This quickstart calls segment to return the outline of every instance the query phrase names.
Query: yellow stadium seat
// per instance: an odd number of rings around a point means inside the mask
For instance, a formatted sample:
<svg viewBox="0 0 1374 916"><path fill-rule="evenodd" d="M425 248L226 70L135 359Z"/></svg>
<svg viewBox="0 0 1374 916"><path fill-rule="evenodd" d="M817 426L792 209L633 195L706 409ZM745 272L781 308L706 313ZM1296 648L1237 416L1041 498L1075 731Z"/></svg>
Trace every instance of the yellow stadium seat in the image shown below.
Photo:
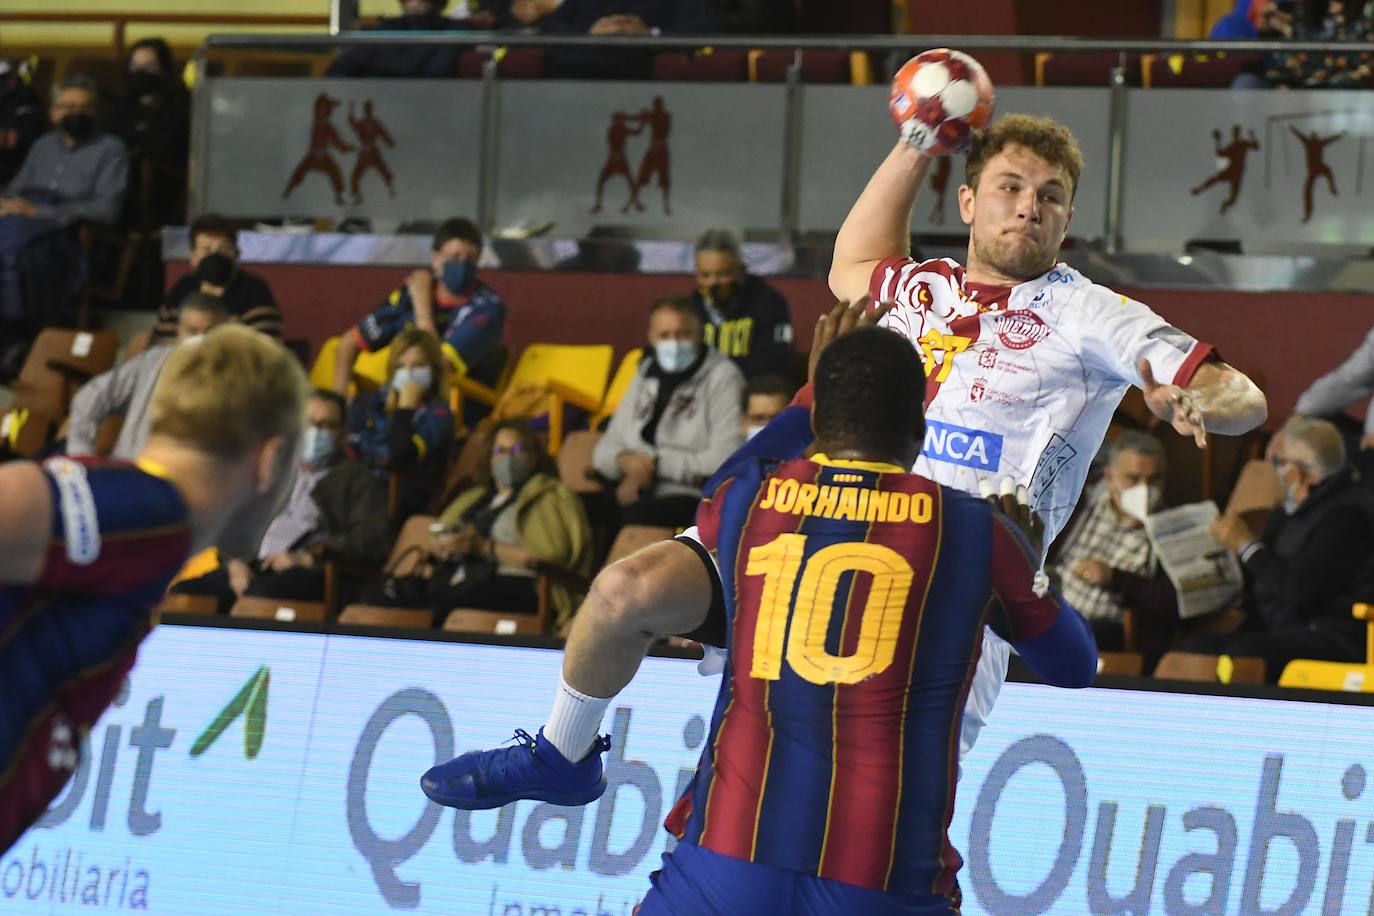
<svg viewBox="0 0 1374 916"><path fill-rule="evenodd" d="M643 354L643 348L635 348L625 354L608 387L600 408L593 417L590 424L593 429L597 428L613 414L632 382Z"/></svg>
<svg viewBox="0 0 1374 916"><path fill-rule="evenodd" d="M601 407L610 372L613 349L610 345L531 344L521 355L503 392L489 394L469 391L469 385L462 384L465 396L473 396L493 406L492 420L524 416L547 416L549 420L548 451L556 456L562 444L565 405L573 405L593 414Z"/></svg>
<svg viewBox="0 0 1374 916"><path fill-rule="evenodd" d="M1367 622L1367 639L1366 660L1364 664L1355 664L1301 659L1292 661L1284 668L1279 681L1280 687L1355 692L1374 692L1374 604L1356 603L1352 609L1352 616Z"/></svg>
<svg viewBox="0 0 1374 916"><path fill-rule="evenodd" d="M384 347L374 352L360 352L355 360L352 372L352 383L357 390L374 390L385 386L390 348ZM313 387L333 390L339 338L335 336L325 340L310 371L310 380Z"/></svg>

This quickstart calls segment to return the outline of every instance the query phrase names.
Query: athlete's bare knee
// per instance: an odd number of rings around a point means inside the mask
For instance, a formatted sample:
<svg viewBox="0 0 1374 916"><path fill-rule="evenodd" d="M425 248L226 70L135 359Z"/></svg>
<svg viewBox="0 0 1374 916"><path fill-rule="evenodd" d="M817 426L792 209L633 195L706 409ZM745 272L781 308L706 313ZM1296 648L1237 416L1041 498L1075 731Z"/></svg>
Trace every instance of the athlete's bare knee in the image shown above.
<svg viewBox="0 0 1374 916"><path fill-rule="evenodd" d="M653 617L655 570L652 564L637 556L630 556L603 569L593 581L587 603L587 610L593 613L601 624L618 630L639 631L645 630Z"/></svg>
<svg viewBox="0 0 1374 916"><path fill-rule="evenodd" d="M711 583L698 557L687 547L673 541L665 541L646 548L604 569L594 580L586 609L591 610L600 625L627 633L632 632L651 637L687 631L700 624L710 603Z"/></svg>

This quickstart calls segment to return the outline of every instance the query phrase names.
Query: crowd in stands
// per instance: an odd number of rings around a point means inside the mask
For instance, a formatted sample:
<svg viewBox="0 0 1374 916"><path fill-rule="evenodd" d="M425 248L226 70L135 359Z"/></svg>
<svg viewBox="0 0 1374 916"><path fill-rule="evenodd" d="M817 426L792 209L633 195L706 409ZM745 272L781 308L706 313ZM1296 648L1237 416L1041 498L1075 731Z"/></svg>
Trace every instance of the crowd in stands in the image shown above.
<svg viewBox="0 0 1374 916"><path fill-rule="evenodd" d="M1258 40L1346 42L1366 42L1374 32L1374 4L1360 0L1237 0L1234 10L1214 24L1209 37L1219 40ZM1236 88L1368 88L1374 73L1374 57L1366 53L1343 54L1278 51L1267 54L1232 83Z"/></svg>
<svg viewBox="0 0 1374 916"><path fill-rule="evenodd" d="M293 488L259 544L227 534L208 563L176 584L177 594L209 597L220 614L246 598L423 608L439 627L454 607L547 617L561 630L623 528L643 525L675 532L691 524L704 482L730 453L788 405L805 373L788 303L776 288L748 271L737 238L727 229L705 232L695 246L695 288L666 289L633 320L644 322L644 348L627 386L593 430L599 437L583 465L564 468L550 455L554 425L587 423L587 413L553 416L542 391L491 404L462 394L464 380L497 392L513 358L504 336L509 304L476 268L485 242L473 221L457 216L438 224L428 265L412 271L357 324L339 328L337 346L308 407L308 426ZM1374 330L1348 360L1312 384L1268 446L1263 466L1280 496L1265 520L1223 511L1211 533L1241 559L1245 586L1226 613L1181 619L1178 598L1146 532L1145 517L1162 509L1170 471L1164 447L1150 429L1124 429L1105 445L1089 490L1048 560L1050 577L1091 623L1101 650L1140 652L1146 672L1171 649L1262 657L1272 680L1293 658L1363 659L1364 629L1349 613L1354 601L1374 601L1374 405L1362 427L1342 413L1374 392ZM53 87L46 114L19 66L0 64L0 339L0 374L17 372L22 343L71 307L91 268L90 227L156 228L183 219L190 102L166 43L150 38L129 49L124 84L108 105L93 81L70 75ZM130 459L147 439L149 398L169 353L229 320L281 339L283 311L266 280L242 266L235 222L207 213L190 223L189 270L162 295L147 347L85 383L75 394L56 449ZM462 17L450 17L443 0L402 0L403 15L375 24L390 31L528 27L552 34L635 35L725 31L785 32L793 28L794 4L752 0L526 0L466 4ZM1241 1L1214 36L1364 40L1374 19L1374 4ZM336 56L328 72L338 76L436 76L456 73L456 49L397 45L351 49ZM1278 51L1242 84L1258 86L1364 85L1369 64ZM636 51L591 53L571 48L549 56L551 75L617 77L646 76L649 58ZM387 353L385 377L371 381L354 371L362 354ZM431 518L423 537L400 543L407 520ZM119 419L119 435L102 445L102 425ZM419 557L399 574L398 551Z"/></svg>

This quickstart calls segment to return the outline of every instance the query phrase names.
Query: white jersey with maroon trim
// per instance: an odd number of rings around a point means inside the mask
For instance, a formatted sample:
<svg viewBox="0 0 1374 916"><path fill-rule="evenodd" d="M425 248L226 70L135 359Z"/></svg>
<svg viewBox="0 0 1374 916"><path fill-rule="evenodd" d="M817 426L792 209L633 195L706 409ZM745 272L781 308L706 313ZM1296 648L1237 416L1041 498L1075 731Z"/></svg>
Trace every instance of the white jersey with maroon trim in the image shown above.
<svg viewBox="0 0 1374 916"><path fill-rule="evenodd" d="M1141 386L1138 360L1148 358L1156 379L1186 387L1197 367L1214 348L1169 325L1144 304L1092 282L1062 262L1038 278L1010 287L982 287L964 282L964 268L948 258L917 262L906 258L882 261L873 273L870 291L875 300L897 303L882 324L907 336L918 348L927 374L925 442L914 472L976 495L981 480L1010 476L1028 487L1032 505L1046 523L1046 547L1068 522L1114 412L1129 385Z"/></svg>

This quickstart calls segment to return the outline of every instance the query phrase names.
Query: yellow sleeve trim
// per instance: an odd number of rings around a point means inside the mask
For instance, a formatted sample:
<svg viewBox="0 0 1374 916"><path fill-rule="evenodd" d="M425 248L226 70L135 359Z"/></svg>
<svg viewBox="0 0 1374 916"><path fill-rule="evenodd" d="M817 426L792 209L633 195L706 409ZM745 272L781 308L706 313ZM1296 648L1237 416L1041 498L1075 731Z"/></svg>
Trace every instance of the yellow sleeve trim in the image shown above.
<svg viewBox="0 0 1374 916"><path fill-rule="evenodd" d="M423 439L417 434L412 436L412 441L416 447L419 459L424 460L427 450L427 446Z"/></svg>

